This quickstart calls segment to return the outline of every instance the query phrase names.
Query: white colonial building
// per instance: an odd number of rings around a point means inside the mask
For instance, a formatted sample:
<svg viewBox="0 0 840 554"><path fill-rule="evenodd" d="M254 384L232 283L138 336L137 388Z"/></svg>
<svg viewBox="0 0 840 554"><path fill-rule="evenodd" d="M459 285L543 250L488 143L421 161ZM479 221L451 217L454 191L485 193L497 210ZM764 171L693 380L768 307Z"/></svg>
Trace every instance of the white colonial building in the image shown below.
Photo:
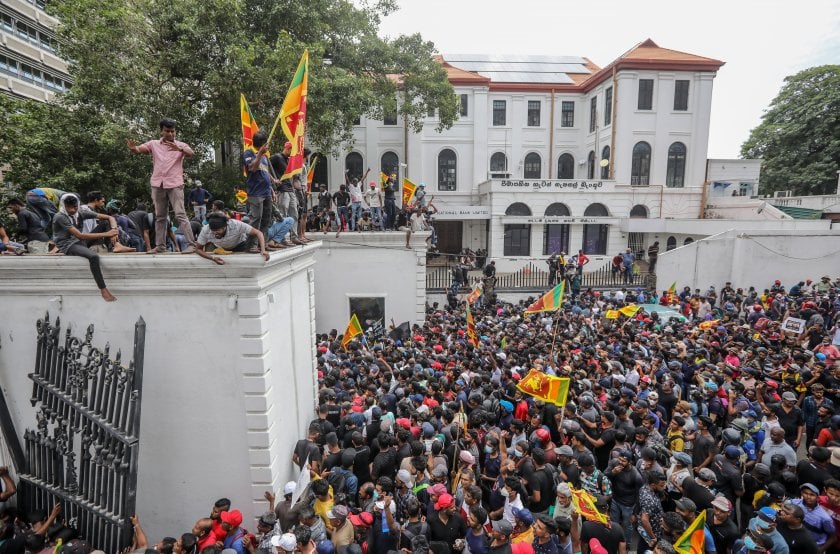
<svg viewBox="0 0 840 554"><path fill-rule="evenodd" d="M523 260L582 249L590 256L612 256L628 247L641 254L657 239L663 251L709 235L701 224L707 193L707 152L713 81L722 61L659 47L653 40L645 40L602 69L584 57L529 56L443 55L439 58L461 100L460 118L449 130L438 132L435 114L430 113L420 134L408 131L399 117L386 116L384 121L362 119L355 130L354 141L342 157L324 161L316 170L316 182L328 182L332 191L342 182L345 169L358 176L371 167L369 179L378 180L379 171L405 173L414 183L423 183L439 211L435 221L440 252L457 253L463 248L486 248L502 270L521 266Z"/></svg>

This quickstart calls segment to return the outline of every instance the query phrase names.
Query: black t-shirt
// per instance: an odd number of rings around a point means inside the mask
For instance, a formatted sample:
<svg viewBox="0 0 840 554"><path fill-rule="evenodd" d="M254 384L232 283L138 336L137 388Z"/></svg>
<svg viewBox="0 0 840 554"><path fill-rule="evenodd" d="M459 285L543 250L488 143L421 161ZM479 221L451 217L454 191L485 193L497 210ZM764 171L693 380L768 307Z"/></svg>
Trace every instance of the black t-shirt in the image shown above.
<svg viewBox="0 0 840 554"><path fill-rule="evenodd" d="M721 524L715 524L713 517L713 511L709 510L706 516L706 525L709 529L714 541L716 552L723 553L729 551L734 543L740 536L737 525L729 518Z"/></svg>
<svg viewBox="0 0 840 554"><path fill-rule="evenodd" d="M356 453L354 459L353 472L359 480L359 484L363 484L370 481L370 470L371 452L368 446L363 445L356 448Z"/></svg>
<svg viewBox="0 0 840 554"><path fill-rule="evenodd" d="M584 521L582 525L581 533L580 537L582 544L588 544L593 537L598 540L608 553L615 553L619 551L619 545L625 542L624 530L621 526L612 521L610 528L598 522L592 521Z"/></svg>
<svg viewBox="0 0 840 554"><path fill-rule="evenodd" d="M779 424L785 431L785 441L791 443L796 439L797 431L799 426L804 424L804 420L801 409L795 406L788 412L785 411L781 404L775 404L770 409L777 415Z"/></svg>
<svg viewBox="0 0 840 554"><path fill-rule="evenodd" d="M321 469L331 469L341 465L341 461L342 451L340 450L337 452L328 454L323 460L323 462L321 465Z"/></svg>
<svg viewBox="0 0 840 554"><path fill-rule="evenodd" d="M285 173L288 162L288 158L281 153L278 153L271 156L269 160L276 178L280 178ZM280 192L293 192L294 190L291 180L287 179L280 183L278 190Z"/></svg>
<svg viewBox="0 0 840 554"><path fill-rule="evenodd" d="M33 241L49 242L49 238L45 231L40 218L30 211L26 209L22 209L17 213L18 229L20 233L27 236L28 240Z"/></svg>
<svg viewBox="0 0 840 554"><path fill-rule="evenodd" d="M744 490L743 481L740 469L722 455L716 455L711 467L717 477L716 484L716 488L718 492L724 495L734 504L737 498L737 492Z"/></svg>
<svg viewBox="0 0 840 554"><path fill-rule="evenodd" d="M320 462L322 458L320 449L317 444L307 439L302 439L297 441L294 452L298 457L298 467L302 470L308 456L310 462L317 461L315 462Z"/></svg>
<svg viewBox="0 0 840 554"><path fill-rule="evenodd" d="M709 489L699 484L691 477L687 477L682 483L683 492L685 497L691 499L695 504L699 510L706 510L712 508L711 503L715 498L715 494Z"/></svg>
<svg viewBox="0 0 840 554"><path fill-rule="evenodd" d="M547 466L535 471L532 478L532 491L540 491L540 502L534 501L532 495L530 505L531 511L535 513L547 511L550 506L553 505L556 497L553 476Z"/></svg>
<svg viewBox="0 0 840 554"><path fill-rule="evenodd" d="M350 196L348 192L340 190L334 194L333 198L337 207L345 207L349 205L350 201Z"/></svg>
<svg viewBox="0 0 840 554"><path fill-rule="evenodd" d="M716 451L715 442L713 438L714 437L701 435L698 435L695 441L694 448L692 452L692 460L693 466L697 467L704 462L710 453L715 453Z"/></svg>
<svg viewBox="0 0 840 554"><path fill-rule="evenodd" d="M393 479L397 470L396 457L396 453L394 449L390 448L388 450L382 451L375 456L371 472L377 479L381 477L388 477Z"/></svg>
<svg viewBox="0 0 840 554"><path fill-rule="evenodd" d="M609 463L610 453L615 444L615 429L611 427L602 431L600 438L604 443L602 446L595 446L593 450L597 467L602 471L604 471Z"/></svg>
<svg viewBox="0 0 840 554"><path fill-rule="evenodd" d="M782 535L789 547L790 551L799 554L819 554L819 549L810 532L803 525L796 529L789 528L786 522L779 520L777 527L778 532Z"/></svg>
<svg viewBox="0 0 840 554"><path fill-rule="evenodd" d="M460 514L456 512L451 515L446 523L442 522L439 517L439 512L435 512L432 517L428 518L430 540L444 542L449 546L450 550L454 550L454 542L458 539L463 539L467 531L467 526Z"/></svg>
<svg viewBox="0 0 840 554"><path fill-rule="evenodd" d="M831 479L832 475L828 468L816 464L809 460L801 460L796 467L796 472L798 483L810 483L815 485L819 490L823 490L823 486L826 480Z"/></svg>
<svg viewBox="0 0 840 554"><path fill-rule="evenodd" d="M626 507L635 506L640 488L644 485L644 480L636 467L630 467L618 473L605 473L605 476L609 478L612 486L613 500Z"/></svg>

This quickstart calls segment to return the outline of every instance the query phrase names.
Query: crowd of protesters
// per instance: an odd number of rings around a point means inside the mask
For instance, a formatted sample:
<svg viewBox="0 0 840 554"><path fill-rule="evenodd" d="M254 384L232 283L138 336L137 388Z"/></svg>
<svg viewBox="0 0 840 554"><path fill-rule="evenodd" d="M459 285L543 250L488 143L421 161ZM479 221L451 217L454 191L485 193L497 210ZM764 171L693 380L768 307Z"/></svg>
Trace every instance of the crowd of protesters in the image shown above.
<svg viewBox="0 0 840 554"><path fill-rule="evenodd" d="M311 478L303 491L291 480L280 491L266 491L266 512L255 521L245 521L241 510L223 498L189 530L183 529L154 546L157 553L248 554L387 554L391 552L497 554L545 554L649 552L671 554L682 533L705 512L704 552L797 554L840 552L840 325L840 280L825 277L816 281L803 280L788 288L776 281L762 293L725 284L715 296L713 310L702 317L691 304L711 299L688 290L673 298L675 311L690 314L666 319L642 310L629 318L607 319L604 314L634 301L630 295L586 290L555 312L524 315L528 303L475 302L473 309L478 344L469 343L463 303L453 308L430 305L424 323L340 346L342 337L335 331L317 337L318 409L305 434L294 446L290 464ZM51 514L40 513L0 523L4 552L39 551L56 539L48 533L32 540L31 536ZM515 384L532 369L571 379L567 402L560 406L523 395ZM588 491L607 523L580 514L572 501L572 490ZM151 547L138 520L134 520L137 552ZM806 322L801 332L786 331L788 318Z"/></svg>

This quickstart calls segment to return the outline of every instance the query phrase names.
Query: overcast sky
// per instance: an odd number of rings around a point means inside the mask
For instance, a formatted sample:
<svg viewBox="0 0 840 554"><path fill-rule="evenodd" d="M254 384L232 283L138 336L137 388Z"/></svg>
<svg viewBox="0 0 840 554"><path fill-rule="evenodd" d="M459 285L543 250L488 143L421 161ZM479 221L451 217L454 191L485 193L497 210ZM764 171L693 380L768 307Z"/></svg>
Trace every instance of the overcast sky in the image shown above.
<svg viewBox="0 0 840 554"><path fill-rule="evenodd" d="M725 61L714 82L709 158L738 157L741 145L781 87L784 77L807 67L840 62L840 0L727 0L708 0L698 3L657 0L606 0L586 3L561 0L399 0L400 10L383 20L382 32L390 36L419 32L442 53L534 54L586 56L602 68L641 40L652 38L659 46L684 51Z"/></svg>

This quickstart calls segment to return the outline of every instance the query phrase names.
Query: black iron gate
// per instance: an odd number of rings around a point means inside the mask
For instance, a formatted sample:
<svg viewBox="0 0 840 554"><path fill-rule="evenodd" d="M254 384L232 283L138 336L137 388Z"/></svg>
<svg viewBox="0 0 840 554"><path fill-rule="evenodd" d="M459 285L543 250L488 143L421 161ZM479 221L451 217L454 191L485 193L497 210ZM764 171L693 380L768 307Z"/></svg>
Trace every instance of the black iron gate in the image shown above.
<svg viewBox="0 0 840 554"><path fill-rule="evenodd" d="M84 339L77 338L67 329L62 340L59 318L52 325L47 315L37 323L38 336L35 371L29 375L33 382L32 406L37 408L37 429L24 432L26 467L20 472L21 500L27 510L39 509L49 512L55 503L61 504L64 521L79 531L81 537L93 547L111 554L120 551L132 541L132 527L129 518L135 513L140 415L145 335L145 323L141 317L135 325L133 358L127 366L123 365L121 351L111 358L109 344L102 349L92 346L93 324L88 327Z"/></svg>

